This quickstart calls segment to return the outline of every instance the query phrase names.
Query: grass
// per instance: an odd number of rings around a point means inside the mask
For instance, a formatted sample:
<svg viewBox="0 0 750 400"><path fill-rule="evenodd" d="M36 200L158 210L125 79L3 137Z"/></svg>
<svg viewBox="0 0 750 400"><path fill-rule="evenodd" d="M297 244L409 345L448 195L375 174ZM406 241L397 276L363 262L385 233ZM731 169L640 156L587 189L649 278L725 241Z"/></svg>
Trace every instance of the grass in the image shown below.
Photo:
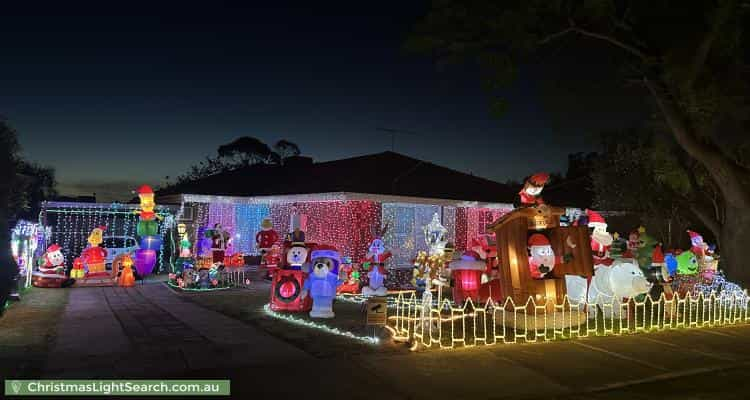
<svg viewBox="0 0 750 400"><path fill-rule="evenodd" d="M345 355L396 353L408 352L408 348L404 345L393 344L388 335L380 331L381 344L376 346L337 336L313 328L303 327L268 316L262 307L269 302L270 283L253 281L250 289L236 289L225 291L202 293L178 293L183 297L199 305L252 325L315 356L323 358ZM372 335L372 329L365 326L361 305L338 301L334 305L335 318L327 320L311 320L307 313L293 314L295 318L322 323L331 328L348 331L359 336Z"/></svg>
<svg viewBox="0 0 750 400"><path fill-rule="evenodd" d="M33 288L21 293L21 301L12 303L0 319L0 365L0 376L22 378L40 376L47 354L54 340L57 324L61 317L68 299L70 289L55 289Z"/></svg>

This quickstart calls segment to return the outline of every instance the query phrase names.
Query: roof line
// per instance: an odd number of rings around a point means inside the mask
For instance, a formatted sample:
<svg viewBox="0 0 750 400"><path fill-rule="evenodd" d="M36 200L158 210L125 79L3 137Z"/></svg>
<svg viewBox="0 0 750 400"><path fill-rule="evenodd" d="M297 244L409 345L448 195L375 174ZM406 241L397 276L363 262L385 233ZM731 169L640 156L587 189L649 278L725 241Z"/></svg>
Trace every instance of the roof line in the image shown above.
<svg viewBox="0 0 750 400"><path fill-rule="evenodd" d="M326 193L277 195L265 196L233 196L190 194L180 194L180 202L214 203L244 203L248 204L269 203L284 203L298 201L320 202L329 201L361 201L365 200L382 202L428 204L445 206L502 209L513 209L513 203L501 203L443 199L419 197L350 192L328 192Z"/></svg>

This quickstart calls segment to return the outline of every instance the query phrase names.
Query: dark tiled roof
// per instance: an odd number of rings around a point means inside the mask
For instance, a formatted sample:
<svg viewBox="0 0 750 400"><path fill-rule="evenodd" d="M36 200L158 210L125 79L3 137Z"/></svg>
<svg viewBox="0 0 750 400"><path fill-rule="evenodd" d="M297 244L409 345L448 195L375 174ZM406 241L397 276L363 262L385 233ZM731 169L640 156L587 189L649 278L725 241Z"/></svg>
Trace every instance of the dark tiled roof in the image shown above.
<svg viewBox="0 0 750 400"><path fill-rule="evenodd" d="M211 176L195 181L172 186L158 191L158 195L181 194L203 194L237 196L253 196L339 192L365 193L504 203L513 203L517 194L506 185L393 152L387 151L381 153L331 161L307 164L295 162L290 165L257 165Z"/></svg>

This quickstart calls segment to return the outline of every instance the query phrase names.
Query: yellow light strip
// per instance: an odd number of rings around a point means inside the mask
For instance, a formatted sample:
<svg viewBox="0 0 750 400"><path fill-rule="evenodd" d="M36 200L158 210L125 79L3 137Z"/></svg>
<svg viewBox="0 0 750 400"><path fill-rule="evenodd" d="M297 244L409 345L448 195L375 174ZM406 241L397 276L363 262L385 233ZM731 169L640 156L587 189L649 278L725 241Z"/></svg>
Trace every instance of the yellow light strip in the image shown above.
<svg viewBox="0 0 750 400"><path fill-rule="evenodd" d="M414 351L418 347L448 349L467 347L524 342L528 343L595 336L634 334L683 328L687 329L742 324L750 322L747 294L733 294L729 296L703 295L667 298L664 294L654 300L650 295L639 301L619 301L601 302L599 298L590 303L572 303L566 295L560 304L554 304L552 299L537 303L531 296L523 305L517 305L509 296L502 305L489 301L483 305L475 305L470 299L463 306L454 306L446 299L441 302L441 308L434 304L428 296L426 305L413 292L403 292L398 294L393 303L395 311L388 318L388 327L395 340L412 342ZM602 314L590 319L592 307Z"/></svg>

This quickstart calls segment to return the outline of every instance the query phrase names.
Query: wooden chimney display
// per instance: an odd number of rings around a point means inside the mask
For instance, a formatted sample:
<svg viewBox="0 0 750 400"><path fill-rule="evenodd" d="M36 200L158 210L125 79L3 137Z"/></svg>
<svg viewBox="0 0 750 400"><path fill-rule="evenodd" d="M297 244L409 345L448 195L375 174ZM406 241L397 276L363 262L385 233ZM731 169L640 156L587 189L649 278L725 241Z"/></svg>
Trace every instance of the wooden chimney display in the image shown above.
<svg viewBox="0 0 750 400"><path fill-rule="evenodd" d="M488 232L495 232L502 290L505 295L512 298L517 306L523 306L531 296L539 306L546 303L550 309L556 304L561 304L566 293L565 275L576 275L586 277L593 277L593 263L588 228L584 226L560 227L560 216L564 214L564 209L541 204L517 209L507 214L488 226ZM544 234L549 240L550 245L556 256L573 256L567 262L561 261L542 279L533 279L529 266L528 237L535 233Z"/></svg>

